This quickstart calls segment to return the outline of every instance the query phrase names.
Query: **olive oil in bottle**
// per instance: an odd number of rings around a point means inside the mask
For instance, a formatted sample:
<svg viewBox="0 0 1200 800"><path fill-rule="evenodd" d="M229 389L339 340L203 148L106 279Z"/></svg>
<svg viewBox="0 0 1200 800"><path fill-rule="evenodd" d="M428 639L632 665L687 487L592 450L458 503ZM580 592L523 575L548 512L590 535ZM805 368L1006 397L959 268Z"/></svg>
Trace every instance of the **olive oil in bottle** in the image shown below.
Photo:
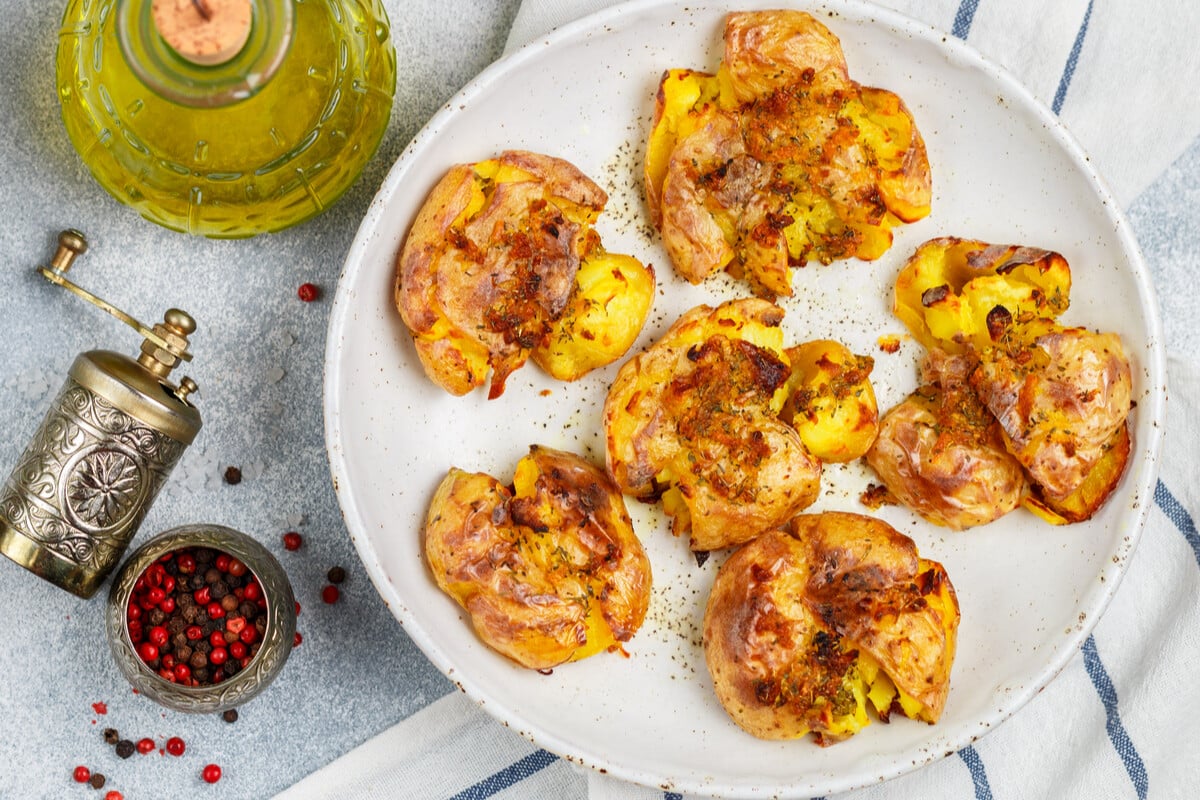
<svg viewBox="0 0 1200 800"><path fill-rule="evenodd" d="M174 230L219 238L245 237L286 228L322 212L353 183L375 151L388 122L395 85L395 60L386 13L378 0L68 0L57 52L57 85L66 132L102 188L150 220Z"/></svg>

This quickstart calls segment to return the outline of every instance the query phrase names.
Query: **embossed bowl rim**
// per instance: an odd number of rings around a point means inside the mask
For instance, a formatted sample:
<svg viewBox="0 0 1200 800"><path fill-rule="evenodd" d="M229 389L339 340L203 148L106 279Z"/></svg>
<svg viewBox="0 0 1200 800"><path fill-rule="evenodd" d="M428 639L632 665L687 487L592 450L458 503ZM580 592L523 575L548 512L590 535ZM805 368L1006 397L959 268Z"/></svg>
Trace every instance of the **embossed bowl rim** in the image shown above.
<svg viewBox="0 0 1200 800"><path fill-rule="evenodd" d="M111 651L119 669L134 688L164 706L187 713L215 713L244 704L265 689L281 671L292 649L296 623L294 593L283 567L273 555L256 540L237 530L216 524L191 524L170 529L155 536L137 548L120 568L111 586L106 609L106 631ZM184 687L166 681L147 667L138 655L128 632L126 611L137 580L161 555L189 547L206 547L228 554L242 561L258 580L267 600L267 621L259 651L244 669L223 683L200 687Z"/></svg>

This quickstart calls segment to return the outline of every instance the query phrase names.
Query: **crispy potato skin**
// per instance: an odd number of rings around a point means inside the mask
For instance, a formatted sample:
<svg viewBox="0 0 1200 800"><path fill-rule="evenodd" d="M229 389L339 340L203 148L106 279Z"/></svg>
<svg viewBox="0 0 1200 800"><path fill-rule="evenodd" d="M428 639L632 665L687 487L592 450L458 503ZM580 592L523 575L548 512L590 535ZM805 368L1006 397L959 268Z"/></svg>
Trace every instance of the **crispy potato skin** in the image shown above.
<svg viewBox="0 0 1200 800"><path fill-rule="evenodd" d="M694 551L731 547L783 522L813 502L819 490L820 463L808 453L796 432L777 418L789 369L782 348L781 309L765 300L734 300L715 309L702 305L684 314L658 342L622 365L605 401L604 416L608 472L623 492L651 501L668 494L675 501L667 506L676 535L690 534Z"/></svg>
<svg viewBox="0 0 1200 800"><path fill-rule="evenodd" d="M1039 486L1033 484L1031 493L1022 500L1024 506L1050 523L1060 525L1084 521L1091 518L1107 500L1117 486L1126 469L1131 448L1131 440L1127 420L1105 446L1103 454L1074 491L1063 497L1047 496Z"/></svg>
<svg viewBox="0 0 1200 800"><path fill-rule="evenodd" d="M756 295L768 298L792 294L792 268L813 259L825 263L846 258L876 259L892 245L891 227L929 214L931 178L924 142L910 112L899 97L889 91L861 86L849 78L838 38L812 16L795 10L729 14L726 23L724 61L716 74L670 69L660 83L644 171L646 194L652 218L681 277L697 284L721 268L748 281Z"/></svg>
<svg viewBox="0 0 1200 800"><path fill-rule="evenodd" d="M1010 353L1005 347L987 351L970 381L982 401L999 422L1009 449L1025 468L1043 496L1051 501L1061 500L1079 489L1094 466L1101 461L1119 430L1124 427L1131 406L1132 388L1130 368L1119 337L1112 333L1094 333L1081 328L1061 328L1039 336L1032 344Z"/></svg>
<svg viewBox="0 0 1200 800"><path fill-rule="evenodd" d="M588 258L609 259L591 226L608 201L604 191L570 163L554 157L523 151L506 151L494 160L452 167L431 192L414 221L397 261L394 302L412 335L422 366L430 379L454 395L462 395L484 384L491 372L489 399L502 394L507 377L535 353L556 373L573 378L598 365L619 358L635 338L644 321L653 292L653 273L636 262L620 266L629 287L639 300L625 304L620 313L593 313L582 330L562 327L561 320L574 305L591 302L577 285L578 273ZM591 345L598 329L609 334L607 346L597 349ZM591 284L603 300L605 288ZM558 345L547 353L552 337Z"/></svg>
<svg viewBox="0 0 1200 800"><path fill-rule="evenodd" d="M956 528L988 522L988 506L1003 514L1011 507L1016 482L1004 478L1014 470L1000 455L1000 445L1027 479L1019 502L1054 525L1088 520L1110 496L1124 472L1130 449L1127 417L1131 409L1132 383L1130 367L1118 335L1062 326L1054 320L1070 306L1071 270L1062 254L1038 248L944 237L922 243L904 265L896 281L894 311L917 339L931 351L925 367L933 380L884 417L880 437L867 458L894 497L930 520ZM960 487L958 477L971 480Z"/></svg>
<svg viewBox="0 0 1200 800"><path fill-rule="evenodd" d="M425 555L436 583L468 612L477 634L487 645L525 667L544 669L589 656L631 639L644 620L650 596L651 566L635 533L620 494L604 472L573 454L534 445L516 469L515 493L490 476L452 468L433 495L422 534Z"/></svg>
<svg viewBox="0 0 1200 800"><path fill-rule="evenodd" d="M725 230L737 225L737 205L746 203L755 192L761 189L768 177L755 161L747 157L736 117L730 114L719 113L711 116L705 125L678 145L671 154L661 192L662 233L665 245L679 274L691 283L696 284L728 265L735 255L733 247L727 240ZM705 177L721 169L734 174L727 179L705 182Z"/></svg>
<svg viewBox="0 0 1200 800"><path fill-rule="evenodd" d="M791 739L813 733L819 744L831 744L847 734L831 732L832 720L855 702L846 695L861 651L872 656L896 686L922 703L921 718L934 723L944 709L955 651L959 611L953 588L941 564L920 559L912 541L881 521L863 515L829 512L795 517L787 529L769 532L738 549L720 568L705 609L704 651L718 700L738 725L761 739Z"/></svg>
<svg viewBox="0 0 1200 800"><path fill-rule="evenodd" d="M735 12L727 15L724 36L724 61L735 96L740 103L748 103L801 82L808 70L830 75L829 81L846 85L850 80L839 39L827 28L806 12L769 11Z"/></svg>
<svg viewBox="0 0 1200 800"><path fill-rule="evenodd" d="M977 362L966 356L951 357L935 349L926 362L924 370L925 384L885 414L877 437L865 458L894 498L929 521L956 530L992 522L1020 505L1027 484L1020 463L1007 451L999 424L981 403L967 382Z"/></svg>

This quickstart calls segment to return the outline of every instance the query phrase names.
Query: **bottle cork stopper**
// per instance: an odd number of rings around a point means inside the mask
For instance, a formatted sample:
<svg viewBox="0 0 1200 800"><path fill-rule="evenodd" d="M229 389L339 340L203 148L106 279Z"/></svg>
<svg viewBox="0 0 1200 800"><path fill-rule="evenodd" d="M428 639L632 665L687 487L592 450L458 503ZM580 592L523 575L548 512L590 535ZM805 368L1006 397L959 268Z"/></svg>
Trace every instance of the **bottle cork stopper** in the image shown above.
<svg viewBox="0 0 1200 800"><path fill-rule="evenodd" d="M170 47L185 60L201 65L215 65L231 60L242 48L248 39L252 25L251 0L153 0L151 7L153 19L159 33Z"/></svg>

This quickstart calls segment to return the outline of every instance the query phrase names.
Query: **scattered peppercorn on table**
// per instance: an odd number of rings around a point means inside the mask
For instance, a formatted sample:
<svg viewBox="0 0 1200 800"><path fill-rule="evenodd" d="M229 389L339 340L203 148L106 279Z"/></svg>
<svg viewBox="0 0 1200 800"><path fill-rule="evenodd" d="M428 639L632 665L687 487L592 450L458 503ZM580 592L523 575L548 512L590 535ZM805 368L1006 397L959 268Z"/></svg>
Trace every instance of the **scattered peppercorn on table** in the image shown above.
<svg viewBox="0 0 1200 800"><path fill-rule="evenodd" d="M601 4L578 0L387 0L400 76L389 126L363 177L325 214L276 235L236 242L189 238L142 221L93 181L68 140L59 115L53 64L63 0L46 4L0 0L8 28L1 64L0 230L10 281L0 295L0 351L7 356L0 381L0 470L16 464L76 353L96 349L131 350L130 332L46 283L32 269L52 250L58 231L73 226L87 233L91 251L71 277L142 319L173 306L186 308L197 320L189 369L201 389L189 398L204 414L204 428L165 483L130 552L158 533L187 523L208 523L245 531L283 564L295 593L291 658L259 696L212 713L186 714L163 706L130 686L105 641L106 599L111 580L90 601L73 597L0 558L0 613L8 620L0 647L0 798L270 798L321 767L333 774L333 790L320 772L288 794L306 799L354 793L342 784L401 738L433 741L421 725L458 698L463 728L478 721L472 701L460 697L404 632L369 580L337 508L323 438L321 398L329 307L347 249L389 167L429 117L500 53L515 18L513 40L527 41L553 11ZM1194 663L1195 646L1163 623L1166 601L1148 594L1196 598L1195 554L1200 554L1191 515L1199 511L1179 455L1167 459L1152 498L1150 540L1082 656L1075 655L1061 677L996 733L912 779L864 790L861 795L1028 795L1033 786L1071 786L1065 796L1173 797L1196 761L1176 745L1197 730L1195 694L1145 692L1147 673L1174 686ZM1003 17L1025 12L994 0L881 1L1019 67L1031 29L1049 71L1019 73L1035 94L1060 112L1111 184L1145 252L1164 309L1165 341L1192 369L1197 363L1196 225L1181 209L1200 199L1200 118L1169 110L1171 125L1126 126L1120 137L1096 135L1096 49L1124 53L1110 32L1122 29L1126 39L1148 39L1153 26L1120 24L1125 8L1080 2L1053 18L1028 15L1025 26ZM175 684L212 688L252 669L266 587L238 559L209 548L178 548L138 575L141 582L118 608L138 663ZM677 792L615 786L606 778L537 752L534 759L505 761L490 779L459 795L493 792L498 774L521 782L498 791L520 797L584 797L583 785L595 780L591 797L677 797ZM531 746L493 721L475 726L475 735L437 739L436 756L452 758L482 742ZM1178 62L1180 85L1195 83L1184 59L1122 58L1122 73L1161 77L1149 64ZM1194 408L1200 384L1171 376L1175 408ZM247 0L191 0L199 15ZM550 791L548 776L571 772L573 792ZM1193 438L1177 425L1171 433L1194 462ZM1179 707L1172 726L1157 726L1164 701ZM1163 29L1158 53L1183 52ZM894 355L901 340L880 336L879 351ZM101 486L79 500L108 503ZM1173 620L1200 607L1180 600ZM1069 719L1047 735L1040 721ZM371 748L355 746L390 728ZM1177 39L1193 26L1172 24Z"/></svg>
<svg viewBox="0 0 1200 800"><path fill-rule="evenodd" d="M465 4L385 0L401 71L390 122L378 152L349 192L322 216L278 234L233 242L189 237L158 227L112 199L88 174L62 126L54 79L57 36L65 1L39 4L0 0L9 34L0 62L9 79L0 87L3 241L7 271L0 335L6 368L0 382L0 469L9 474L80 351L134 351L139 340L120 324L38 277L33 269L50 257L59 230L75 227L86 234L90 252L72 268L71 279L138 318L153 318L171 306L186 308L197 320L188 372L202 388L193 398L205 425L168 479L133 540L129 552L161 531L188 523L212 523L239 529L265 546L287 571L299 609L296 646L279 676L257 697L225 713L188 714L170 710L135 692L115 664L105 637L105 608L111 577L91 599L82 601L0 557L0 612L8 621L0 663L0 798L269 797L454 688L409 640L374 590L343 527L324 450L320 392L328 311L345 253L385 172L420 127L469 79L500 54L519 0L487 0ZM141 647L158 669L211 679L251 652L258 585L208 555L201 571L182 555L185 573L202 581L180 604L178 565L135 594ZM197 626L185 620L202 612L214 621Z"/></svg>

